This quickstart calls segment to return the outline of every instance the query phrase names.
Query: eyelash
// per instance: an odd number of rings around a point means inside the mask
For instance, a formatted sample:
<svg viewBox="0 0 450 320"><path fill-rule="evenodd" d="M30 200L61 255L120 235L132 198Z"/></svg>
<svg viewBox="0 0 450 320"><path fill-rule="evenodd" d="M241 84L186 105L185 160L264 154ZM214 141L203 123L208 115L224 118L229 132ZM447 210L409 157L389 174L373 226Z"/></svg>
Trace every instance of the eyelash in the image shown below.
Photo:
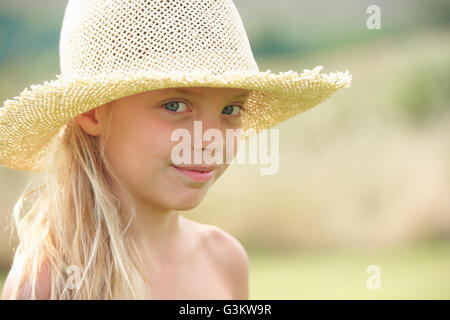
<svg viewBox="0 0 450 320"><path fill-rule="evenodd" d="M182 102L187 104L188 106L189 104L189 103L183 100L171 100L162 104L161 107L163 109L167 112L172 115L176 115L178 113L182 114L181 113L183 112L179 112L171 111L165 108L165 104L166 105L170 103L177 102ZM225 114L232 117L236 117L241 115L242 111L246 109L241 105L235 104L236 105L231 105L232 106L236 106L240 107L240 111L238 115L231 115Z"/></svg>

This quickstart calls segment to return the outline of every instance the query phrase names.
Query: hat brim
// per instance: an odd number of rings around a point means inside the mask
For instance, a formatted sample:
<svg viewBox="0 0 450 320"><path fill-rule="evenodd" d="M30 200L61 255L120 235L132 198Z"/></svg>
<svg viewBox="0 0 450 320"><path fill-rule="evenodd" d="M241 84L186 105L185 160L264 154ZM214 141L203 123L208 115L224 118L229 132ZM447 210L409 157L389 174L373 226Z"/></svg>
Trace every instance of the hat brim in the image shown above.
<svg viewBox="0 0 450 320"><path fill-rule="evenodd" d="M238 88L252 90L242 113L243 130L253 129L257 132L270 128L291 117L312 108L328 98L339 89L349 87L352 79L348 71L325 74L320 73L322 65L311 70L305 69L301 75L290 70L276 74L269 71L261 72L252 72L232 71L218 76L207 72L195 72L187 74L174 72L164 74L143 72L130 76L119 75L115 76L78 77L66 78L58 75L56 80L47 81L39 85L33 85L11 100L6 100L0 111L0 165L9 168L26 171L42 171L46 165L46 156L51 145L58 142L60 129L71 119L98 106L123 97L147 91L173 87L211 87Z"/></svg>

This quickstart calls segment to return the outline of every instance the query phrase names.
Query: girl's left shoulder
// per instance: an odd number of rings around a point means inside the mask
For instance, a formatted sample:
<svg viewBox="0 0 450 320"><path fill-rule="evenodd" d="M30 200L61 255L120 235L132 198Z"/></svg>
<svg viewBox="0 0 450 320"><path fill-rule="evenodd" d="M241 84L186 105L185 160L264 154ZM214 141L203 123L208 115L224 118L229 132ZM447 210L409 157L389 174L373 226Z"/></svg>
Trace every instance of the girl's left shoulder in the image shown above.
<svg viewBox="0 0 450 320"><path fill-rule="evenodd" d="M202 249L210 259L217 269L222 272L226 280L232 288L233 294L233 299L248 299L248 270L249 260L248 255L243 245L232 235L216 225L203 224L198 222L191 221L194 225Z"/></svg>

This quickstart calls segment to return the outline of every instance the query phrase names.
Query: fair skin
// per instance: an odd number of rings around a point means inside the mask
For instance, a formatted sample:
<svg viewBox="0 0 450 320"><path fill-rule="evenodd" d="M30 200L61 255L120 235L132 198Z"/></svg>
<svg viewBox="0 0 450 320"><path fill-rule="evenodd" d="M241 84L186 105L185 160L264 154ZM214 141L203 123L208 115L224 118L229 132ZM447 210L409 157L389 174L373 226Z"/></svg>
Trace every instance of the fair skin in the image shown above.
<svg viewBox="0 0 450 320"><path fill-rule="evenodd" d="M171 141L171 133L178 128L185 128L190 132L192 144L192 158L194 153L194 120L202 121L202 133L211 128L219 129L225 138L225 130L242 128L240 108L244 103L250 91L242 89L228 88L184 87L186 93L180 93L171 88L145 92L125 97L99 107L76 117L78 124L90 135L97 136L101 134L101 125L105 118L106 108L112 108L113 113L105 149L106 154L119 178L124 182L136 203L136 220L130 229L145 245L144 257L147 274L158 299L248 299L248 256L243 246L233 237L219 227L195 222L181 216L179 212L197 207L210 188L230 165L224 160L214 171L213 178L207 182L196 182L184 176L171 166L171 149L180 141ZM13 271L5 283L2 298L6 299L14 281ZM44 282L38 290L44 300L49 294L45 281L48 277L43 270L42 278ZM122 204L127 208L127 200L114 188ZM233 158L237 150L238 138L234 139ZM202 141L202 147L208 146L212 141Z"/></svg>
<svg viewBox="0 0 450 320"><path fill-rule="evenodd" d="M198 88L184 88L187 93L178 93L172 88L146 92L122 98L109 105L114 111L111 121L105 151L120 179L125 182L137 204L136 221L132 229L146 245L148 262L147 269L160 299L248 299L247 276L247 256L244 249L237 240L219 228L196 223L180 216L179 211L192 209L199 205L209 189L228 167L229 163L222 162L215 171L212 179L207 182L195 182L184 177L172 167L171 150L180 141L171 141L171 135L175 129L184 128L190 132L192 147L192 165L194 151L194 120L202 121L202 133L210 128L219 129L225 138L225 130L242 128L240 109L248 95L249 90L224 88ZM107 106L103 106L94 114L80 115L77 119L81 127L91 135L100 135L100 122L104 119L102 113ZM234 140L233 158L236 152L238 140ZM202 147L206 147L212 142L202 141ZM234 98L240 95L245 97Z"/></svg>

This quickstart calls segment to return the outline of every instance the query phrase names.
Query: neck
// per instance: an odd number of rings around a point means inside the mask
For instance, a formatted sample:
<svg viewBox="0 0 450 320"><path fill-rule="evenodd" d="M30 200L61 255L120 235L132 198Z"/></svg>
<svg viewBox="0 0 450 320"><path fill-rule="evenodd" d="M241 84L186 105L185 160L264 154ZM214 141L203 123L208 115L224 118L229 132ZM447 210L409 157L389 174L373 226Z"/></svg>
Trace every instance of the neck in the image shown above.
<svg viewBox="0 0 450 320"><path fill-rule="evenodd" d="M128 230L138 242L138 246L143 250L144 255L148 255L161 261L167 259L176 248L176 239L180 237L181 219L179 212L175 210L170 210L156 206L144 201L136 201L135 218L131 223ZM129 203L122 197L119 198L124 209L124 223L128 223L128 219L131 212Z"/></svg>
<svg viewBox="0 0 450 320"><path fill-rule="evenodd" d="M133 224L135 226L134 231L137 235L149 245L151 250L159 253L167 250L175 238L179 229L179 211L162 209L148 204L139 203L136 208L136 218Z"/></svg>

